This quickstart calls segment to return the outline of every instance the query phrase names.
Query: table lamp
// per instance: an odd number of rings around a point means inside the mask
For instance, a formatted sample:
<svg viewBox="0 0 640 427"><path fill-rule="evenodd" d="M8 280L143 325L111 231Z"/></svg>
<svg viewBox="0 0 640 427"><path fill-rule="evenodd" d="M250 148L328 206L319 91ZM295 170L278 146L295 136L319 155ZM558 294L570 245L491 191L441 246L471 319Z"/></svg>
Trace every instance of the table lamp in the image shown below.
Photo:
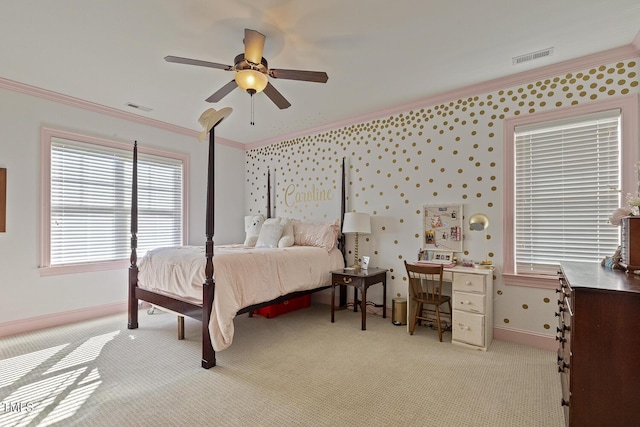
<svg viewBox="0 0 640 427"><path fill-rule="evenodd" d="M358 244L358 237L360 233L365 234L371 234L371 229L370 218L369 214L365 213L347 212L344 216L344 221L342 229L342 234L355 234L355 239L354 262L352 268L359 269Z"/></svg>

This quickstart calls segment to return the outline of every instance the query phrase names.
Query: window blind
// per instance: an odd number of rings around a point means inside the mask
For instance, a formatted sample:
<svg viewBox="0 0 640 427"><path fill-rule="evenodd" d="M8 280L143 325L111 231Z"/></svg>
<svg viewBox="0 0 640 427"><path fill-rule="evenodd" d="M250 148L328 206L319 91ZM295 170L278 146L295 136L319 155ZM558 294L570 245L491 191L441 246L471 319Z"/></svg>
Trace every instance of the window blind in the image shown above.
<svg viewBox="0 0 640 427"><path fill-rule="evenodd" d="M130 223L132 156L130 151L99 145L53 137L51 141L51 189L50 204L51 208L50 265L54 266L128 259L130 255ZM140 153L138 157L138 203L139 215L138 252L141 256L149 249L160 246L174 246L182 244L182 194L183 166L181 160Z"/></svg>
<svg viewBox="0 0 640 427"><path fill-rule="evenodd" d="M598 262L605 256L613 254L619 244L619 230L607 222L612 212L620 206L620 193L611 189L620 188L621 172L620 110L614 110L548 123L516 127L515 132L515 254L517 273L546 274L556 274L560 261L575 261Z"/></svg>

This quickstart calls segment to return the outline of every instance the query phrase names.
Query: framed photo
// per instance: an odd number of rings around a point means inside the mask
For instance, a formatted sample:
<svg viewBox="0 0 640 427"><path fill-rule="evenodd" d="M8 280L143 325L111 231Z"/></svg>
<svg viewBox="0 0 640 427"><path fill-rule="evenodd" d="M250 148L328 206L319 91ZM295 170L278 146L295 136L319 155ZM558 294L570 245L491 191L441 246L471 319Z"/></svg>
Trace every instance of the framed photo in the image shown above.
<svg viewBox="0 0 640 427"><path fill-rule="evenodd" d="M459 204L435 205L428 204L423 206L423 243L425 250L432 251L442 251L442 253L434 255L434 259L442 261L448 261L444 259L435 258L437 256L449 256L449 260L453 259L452 252L463 252L463 236L462 232L463 220L463 206Z"/></svg>
<svg viewBox="0 0 640 427"><path fill-rule="evenodd" d="M0 232L6 232L6 168L0 168Z"/></svg>
<svg viewBox="0 0 640 427"><path fill-rule="evenodd" d="M453 258L453 252L446 252L436 251L434 252L433 253L433 260L442 262L443 263L452 262Z"/></svg>

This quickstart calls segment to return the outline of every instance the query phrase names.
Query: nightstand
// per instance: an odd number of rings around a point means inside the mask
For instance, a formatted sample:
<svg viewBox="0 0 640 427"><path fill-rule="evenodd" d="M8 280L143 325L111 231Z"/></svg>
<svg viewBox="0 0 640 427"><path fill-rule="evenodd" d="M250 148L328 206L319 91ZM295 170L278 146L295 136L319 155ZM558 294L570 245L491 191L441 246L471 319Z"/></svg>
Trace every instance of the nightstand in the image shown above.
<svg viewBox="0 0 640 427"><path fill-rule="evenodd" d="M362 315L362 330L366 330L366 296L367 288L375 284L381 283L383 286L383 318L386 318L386 269L370 268L357 270L347 269L337 270L331 272L332 276L331 286L332 290L331 303L331 322L334 323L335 301L335 290L336 286L341 286L345 285L354 287L354 311L357 312L358 290L360 290L362 298L360 302Z"/></svg>

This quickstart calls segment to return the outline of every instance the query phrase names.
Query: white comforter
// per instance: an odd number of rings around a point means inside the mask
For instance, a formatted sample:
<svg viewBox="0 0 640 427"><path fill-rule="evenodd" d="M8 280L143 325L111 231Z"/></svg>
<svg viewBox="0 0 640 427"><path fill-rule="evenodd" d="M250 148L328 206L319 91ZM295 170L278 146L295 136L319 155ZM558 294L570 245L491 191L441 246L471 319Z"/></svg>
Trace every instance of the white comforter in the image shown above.
<svg viewBox="0 0 640 427"><path fill-rule="evenodd" d="M232 343L234 331L233 319L240 309L252 305L272 300L282 295L297 291L311 289L330 284L331 278L330 271L343 268L344 264L341 252L336 249L329 252L322 248L309 246L296 246L275 249L265 248L251 248L240 245L215 246L214 257L215 294L209 329L214 350L219 351L225 349ZM159 248L148 252L139 263L138 287L144 288L197 303L202 303L202 285L205 280L205 257L204 248L196 245L176 248Z"/></svg>

